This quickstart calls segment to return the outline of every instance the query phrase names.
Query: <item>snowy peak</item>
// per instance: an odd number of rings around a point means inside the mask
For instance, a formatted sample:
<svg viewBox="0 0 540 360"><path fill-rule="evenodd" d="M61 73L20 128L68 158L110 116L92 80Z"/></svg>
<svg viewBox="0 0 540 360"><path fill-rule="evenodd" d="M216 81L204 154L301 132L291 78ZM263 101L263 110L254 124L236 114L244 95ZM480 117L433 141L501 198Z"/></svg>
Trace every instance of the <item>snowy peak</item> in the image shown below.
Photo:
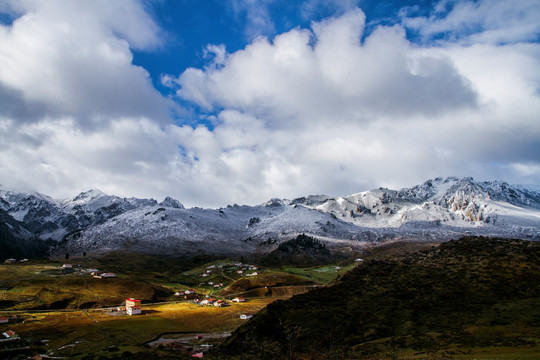
<svg viewBox="0 0 540 360"><path fill-rule="evenodd" d="M405 188L398 191L384 188L380 188L343 197L334 198L317 196L294 199L293 203L321 211L333 214L342 220L366 227L400 227L407 223L423 221L452 224L456 226L477 226L495 221L503 217L526 217L530 220L535 221L537 214L526 209L540 210L540 192L538 187L515 186L504 182L477 182L471 177L460 178L454 177L432 179L410 188Z"/></svg>
<svg viewBox="0 0 540 360"><path fill-rule="evenodd" d="M71 202L89 202L93 200L107 195L98 189L91 189L91 190L84 192L81 193L71 200Z"/></svg>
<svg viewBox="0 0 540 360"><path fill-rule="evenodd" d="M0 208L15 220L24 223L33 234L43 239L50 238L59 241L68 233L84 229L90 226L101 223L120 214L140 207L157 205L156 201L152 199L138 199L134 198L128 199L107 195L96 188L82 193L73 198L59 201L45 195L33 192L26 193L4 190L0 190Z"/></svg>
<svg viewBox="0 0 540 360"><path fill-rule="evenodd" d="M332 199L332 198L326 195L308 195L310 196L297 198L291 201L291 204L299 204L309 206L318 206L323 204L327 201Z"/></svg>
<svg viewBox="0 0 540 360"><path fill-rule="evenodd" d="M183 204L181 203L177 200L168 196L158 205L165 207L180 209L185 209Z"/></svg>
<svg viewBox="0 0 540 360"><path fill-rule="evenodd" d="M73 252L129 249L144 252L171 254L204 253L246 253L271 251L281 242L303 233L322 239L330 248L357 249L369 242L404 239L429 240L456 238L465 234L540 239L540 187L511 185L505 182L478 182L471 178L433 178L419 185L399 190L381 188L336 198L323 195L312 195L291 200L274 198L258 206L236 205L218 209L186 208L178 201L168 196L160 203L152 199L124 198L107 194L95 189L84 192L71 199L58 201L41 194L0 190L0 208L5 214L6 224L16 224L42 239L62 240L63 251Z"/></svg>

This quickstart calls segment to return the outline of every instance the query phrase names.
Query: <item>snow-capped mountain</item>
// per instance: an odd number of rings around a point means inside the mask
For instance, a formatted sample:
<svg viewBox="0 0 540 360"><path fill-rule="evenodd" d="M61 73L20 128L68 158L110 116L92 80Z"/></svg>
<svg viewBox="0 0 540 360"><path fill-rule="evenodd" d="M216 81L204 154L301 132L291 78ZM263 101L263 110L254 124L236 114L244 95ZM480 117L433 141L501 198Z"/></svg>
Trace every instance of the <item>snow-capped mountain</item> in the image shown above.
<svg viewBox="0 0 540 360"><path fill-rule="evenodd" d="M460 179L452 177L447 179L438 178L413 187L398 191L381 188L344 197L334 198L320 196L296 199L293 203L334 214L344 220L364 227L399 227L411 222L429 221L462 227L476 227L504 220L516 224L538 226L540 210L540 187L530 186L512 186L504 182L476 182L471 178Z"/></svg>
<svg viewBox="0 0 540 360"><path fill-rule="evenodd" d="M25 226L32 233L43 238L63 239L55 251L61 253L101 252L118 249L127 249L143 252L181 255L202 253L241 254L271 251L282 241L303 233L316 237L333 250L347 251L361 248L370 243L392 240L444 240L470 234L540 240L540 186L510 185L504 182L476 182L471 178L438 178L401 191L381 188L342 197L331 197L323 195L308 196L292 200L274 199L257 206L229 206L218 209L185 208L179 201L168 197L159 204L153 199L129 199L106 195L98 190L85 192L72 199L59 201L39 194L20 194L0 190L0 208Z"/></svg>
<svg viewBox="0 0 540 360"><path fill-rule="evenodd" d="M15 220L23 224L27 230L39 238L59 241L68 233L86 228L90 226L102 223L109 219L136 208L157 205L156 201L152 199L123 198L107 195L98 190L91 190L80 194L72 199L56 200L48 196L34 192L22 193L0 189L0 208Z"/></svg>

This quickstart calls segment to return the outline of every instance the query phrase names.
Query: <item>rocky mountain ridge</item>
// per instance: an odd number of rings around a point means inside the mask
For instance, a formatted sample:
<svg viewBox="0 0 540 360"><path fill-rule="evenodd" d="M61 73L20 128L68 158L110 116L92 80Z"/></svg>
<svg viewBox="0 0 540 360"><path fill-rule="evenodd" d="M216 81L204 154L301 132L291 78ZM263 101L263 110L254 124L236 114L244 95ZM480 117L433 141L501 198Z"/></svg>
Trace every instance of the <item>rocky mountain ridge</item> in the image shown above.
<svg viewBox="0 0 540 360"><path fill-rule="evenodd" d="M0 190L0 209L24 230L42 240L51 239L58 242L56 252L80 253L84 251L100 252L121 249L160 254L179 255L207 253L220 254L247 254L272 252L282 242L304 233L323 241L331 250L348 252L360 249L371 243L405 240L443 240L456 238L464 234L521 238L540 240L540 186L511 185L505 182L477 182L470 178L457 178L433 179L416 186L399 190L381 188L342 197L315 195L290 200L274 199L257 206L229 206L218 209L185 208L179 201L168 197L161 204L152 199L122 198L93 190L82 193L72 199L56 200L38 193L22 193Z"/></svg>

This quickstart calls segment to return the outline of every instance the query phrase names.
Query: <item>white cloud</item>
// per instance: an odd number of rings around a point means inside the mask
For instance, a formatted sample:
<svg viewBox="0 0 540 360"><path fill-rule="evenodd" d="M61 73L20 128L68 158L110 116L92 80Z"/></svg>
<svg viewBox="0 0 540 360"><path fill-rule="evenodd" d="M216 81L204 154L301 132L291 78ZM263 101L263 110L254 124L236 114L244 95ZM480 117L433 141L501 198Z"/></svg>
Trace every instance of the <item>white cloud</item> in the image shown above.
<svg viewBox="0 0 540 360"><path fill-rule="evenodd" d="M357 9L312 25L312 30L295 29L271 39L259 38L242 50L220 56L220 64L209 63L205 69L189 69L171 82L177 82L179 96L198 104L210 114L219 112L218 124L207 140L220 160L200 158L200 164L211 164L228 183L243 185L233 192L235 199L243 197L260 201L271 196L296 196L312 193L344 194L379 185L396 186L411 185L436 176L473 176L483 180L498 178L516 182L539 182L537 174L529 171L526 179L513 163L525 161L532 170L538 164L537 155L540 151L540 125L537 120L540 109L538 44L484 44L465 46L454 43L443 46L421 46L410 43L401 27L377 27L361 44L360 40L364 26L364 14Z"/></svg>
<svg viewBox="0 0 540 360"><path fill-rule="evenodd" d="M0 25L0 88L18 98L19 107L11 109L10 115L28 112L28 107L39 108L41 112L33 112L17 118L22 119L37 118L44 115L59 116L74 115L82 126L94 126L105 121L108 116L147 116L163 122L168 122L167 103L153 87L147 71L132 64L131 48L150 49L160 46L159 29L138 2L118 1L113 3L106 1L27 1L7 3L21 15L9 26ZM118 14L122 14L122 21L118 21ZM5 110L0 110L5 115Z"/></svg>
<svg viewBox="0 0 540 360"><path fill-rule="evenodd" d="M469 83L457 70L448 56L435 49L426 50L416 48L406 40L404 30L399 27L379 27L361 45L360 38L363 30L365 15L357 8L337 18L332 18L313 25L313 31L295 29L274 38L271 42L265 38L259 38L243 50L227 55L224 64L217 66L211 64L205 69L188 69L176 80L179 86L178 95L210 111L214 105L250 112L269 121L279 123L328 121L368 121L375 115L405 114L430 116L443 112L475 107L476 95L472 90Z"/></svg>
<svg viewBox="0 0 540 360"><path fill-rule="evenodd" d="M442 41L456 41L469 44L482 43L491 44L510 43L518 41L536 41L540 33L540 7L537 0L504 1L482 0L477 1L465 0L446 0L440 2L435 6L435 10L429 17L419 16L409 16L409 12L405 8L402 12L403 24L409 28L417 31L426 40L442 37Z"/></svg>
<svg viewBox="0 0 540 360"><path fill-rule="evenodd" d="M233 12L239 17L244 18L246 23L244 31L246 36L250 41L260 36L272 34L275 32L275 29L272 17L269 12L269 8L276 0L232 0L231 4Z"/></svg>
<svg viewBox="0 0 540 360"><path fill-rule="evenodd" d="M312 24L311 30L297 28L270 39L259 37L241 50L229 54L222 45L209 45L204 52L209 64L201 69L190 68L177 76L163 75L162 84L178 87L178 96L201 107L199 116L212 126L175 126L167 115L169 103L154 90L145 70L132 64L131 48L151 49L159 45L159 30L138 2L115 2L112 6L87 2L84 14L79 14L72 2L25 2L17 10L21 16L10 26L0 27L0 67L0 178L4 185L27 187L63 198L92 187L125 196L173 196L188 205L221 206L230 203L260 203L272 197L293 197L317 193L342 195L380 186L401 187L441 175L474 176L481 180L499 178L515 182L540 183L538 155L540 151L540 96L540 45L536 43L486 43L467 45L453 41L430 46L410 43L402 26L378 27L361 42L365 18L359 9L348 9L341 15ZM131 14L129 24L115 23L117 12ZM439 20L426 18L426 24Z"/></svg>
<svg viewBox="0 0 540 360"><path fill-rule="evenodd" d="M305 20L309 20L314 18L322 12L327 12L340 15L357 7L362 0L307 0L302 3L300 7L300 12L302 16Z"/></svg>

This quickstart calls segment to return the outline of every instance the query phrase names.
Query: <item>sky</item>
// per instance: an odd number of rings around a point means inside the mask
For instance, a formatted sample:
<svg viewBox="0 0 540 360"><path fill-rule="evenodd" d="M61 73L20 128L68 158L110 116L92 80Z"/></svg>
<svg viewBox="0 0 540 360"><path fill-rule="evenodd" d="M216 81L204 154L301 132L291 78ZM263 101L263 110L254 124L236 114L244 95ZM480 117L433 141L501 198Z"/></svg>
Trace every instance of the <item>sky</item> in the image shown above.
<svg viewBox="0 0 540 360"><path fill-rule="evenodd" d="M540 0L404 0L384 1L362 0L158 0L154 1L104 0L0 0L0 185L5 188L36 191L61 199L93 188L124 197L151 197L159 201L170 195L188 206L217 207L233 203L255 205L276 197L290 199L311 194L342 196L381 187L400 189L440 176L473 176L477 181L502 180L517 184L540 184Z"/></svg>

